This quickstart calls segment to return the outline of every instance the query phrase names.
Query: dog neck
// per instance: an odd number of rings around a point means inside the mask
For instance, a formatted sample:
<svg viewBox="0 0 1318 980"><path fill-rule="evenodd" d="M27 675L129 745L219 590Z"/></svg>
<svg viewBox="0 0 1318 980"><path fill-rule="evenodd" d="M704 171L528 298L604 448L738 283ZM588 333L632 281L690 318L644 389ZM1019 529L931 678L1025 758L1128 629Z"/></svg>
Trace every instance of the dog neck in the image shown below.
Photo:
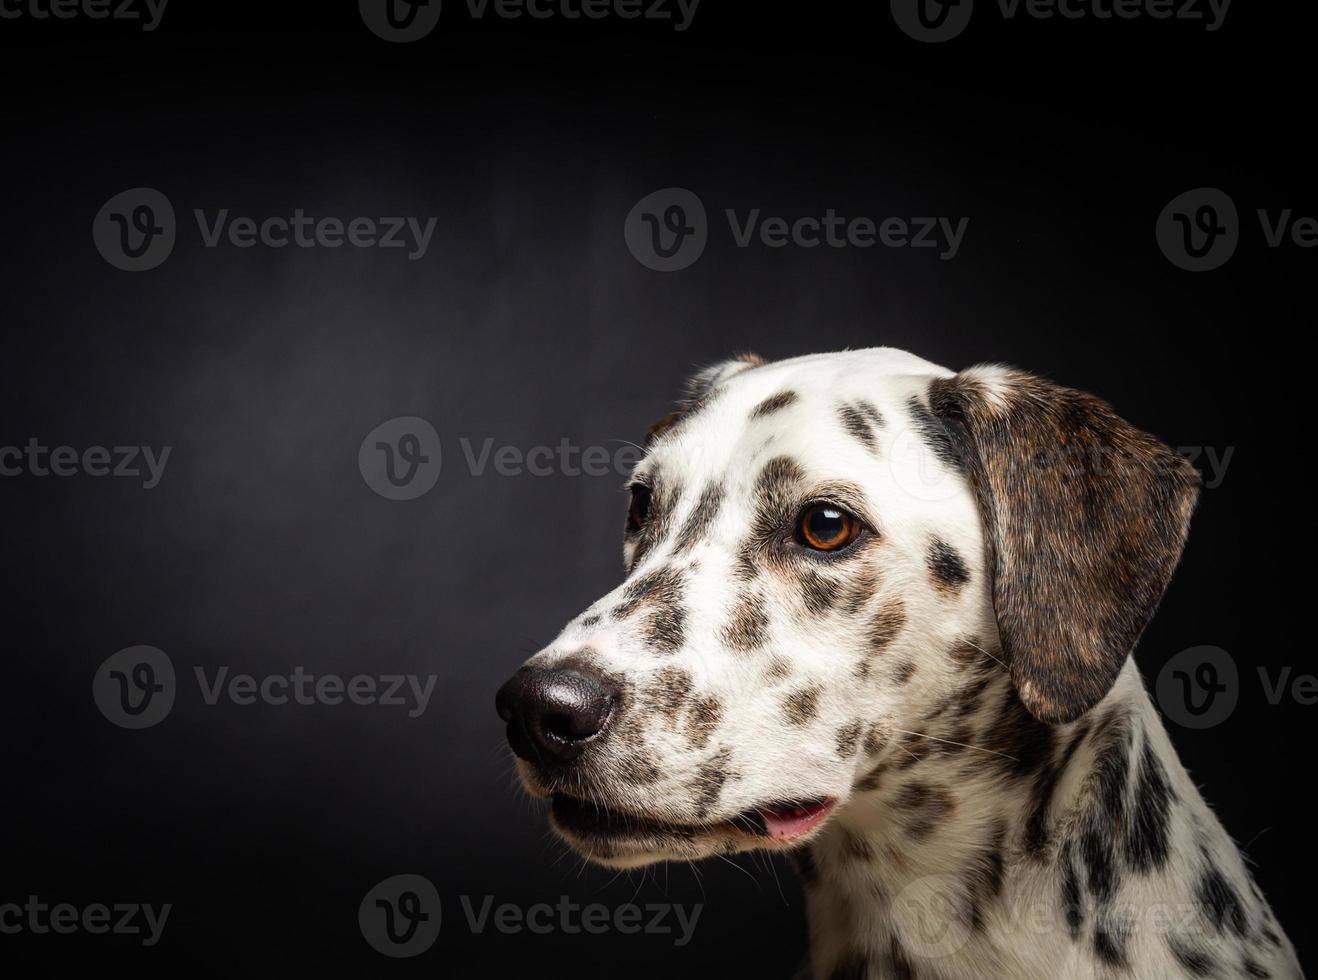
<svg viewBox="0 0 1318 980"><path fill-rule="evenodd" d="M1087 714L1068 725L1047 726L1026 713L1004 673L985 675L974 688L947 700L922 721L920 734L869 732L854 794L819 838L796 854L809 906L812 970L815 977L974 978L992 977L1209 976L1219 962L1227 975L1299 977L1294 955L1236 849L1181 766L1132 662L1128 662L1111 693Z"/></svg>

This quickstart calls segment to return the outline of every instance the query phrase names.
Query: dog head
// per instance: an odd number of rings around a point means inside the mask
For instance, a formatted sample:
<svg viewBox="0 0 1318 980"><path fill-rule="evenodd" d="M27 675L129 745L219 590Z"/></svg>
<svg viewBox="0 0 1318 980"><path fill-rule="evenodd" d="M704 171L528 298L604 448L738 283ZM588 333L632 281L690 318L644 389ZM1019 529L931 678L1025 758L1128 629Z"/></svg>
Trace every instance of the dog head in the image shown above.
<svg viewBox="0 0 1318 980"><path fill-rule="evenodd" d="M874 757L938 708L945 711L991 671L1005 675L1034 722L1051 725L1077 718L1105 696L1158 602L1180 554L1197 487L1197 474L1182 458L1089 396L1007 368L981 368L955 374L901 351L880 349L805 357L769 365L747 356L697 374L680 409L657 424L633 476L624 543L627 579L572 622L504 686L497 699L524 782L533 793L550 798L553 826L585 855L614 867L803 843L866 787L863 776Z"/></svg>

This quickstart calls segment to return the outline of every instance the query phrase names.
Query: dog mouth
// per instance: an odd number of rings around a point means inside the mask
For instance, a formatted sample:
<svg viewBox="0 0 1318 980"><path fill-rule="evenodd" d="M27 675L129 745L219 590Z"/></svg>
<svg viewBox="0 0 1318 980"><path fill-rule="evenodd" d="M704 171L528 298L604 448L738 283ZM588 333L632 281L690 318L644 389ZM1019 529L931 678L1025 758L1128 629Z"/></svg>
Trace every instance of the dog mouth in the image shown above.
<svg viewBox="0 0 1318 980"><path fill-rule="evenodd" d="M675 823L623 811L557 793L551 797L551 818L555 827L568 836L582 841L612 845L639 844L666 840L692 844L713 837L741 839L759 846L774 844L791 845L808 835L825 821L837 803L836 798L824 797L778 802L750 808L729 819L705 823Z"/></svg>

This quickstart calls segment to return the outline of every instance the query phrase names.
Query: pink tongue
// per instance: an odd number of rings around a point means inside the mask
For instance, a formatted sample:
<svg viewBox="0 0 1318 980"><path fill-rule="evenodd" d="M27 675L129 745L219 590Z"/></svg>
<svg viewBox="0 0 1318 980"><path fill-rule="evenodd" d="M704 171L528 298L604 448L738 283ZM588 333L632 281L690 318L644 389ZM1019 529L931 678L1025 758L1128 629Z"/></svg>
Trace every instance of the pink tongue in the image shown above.
<svg viewBox="0 0 1318 980"><path fill-rule="evenodd" d="M829 814L834 802L830 800L804 808L782 807L764 808L759 811L769 836L776 839L788 839L805 834L818 825Z"/></svg>

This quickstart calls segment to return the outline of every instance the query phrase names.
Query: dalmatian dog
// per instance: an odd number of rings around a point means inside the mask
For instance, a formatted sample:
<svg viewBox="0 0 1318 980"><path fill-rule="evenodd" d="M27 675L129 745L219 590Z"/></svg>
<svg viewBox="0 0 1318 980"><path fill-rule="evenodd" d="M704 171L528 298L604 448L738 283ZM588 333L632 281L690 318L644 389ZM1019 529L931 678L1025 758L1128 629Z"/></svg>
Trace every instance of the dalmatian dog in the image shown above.
<svg viewBox="0 0 1318 980"><path fill-rule="evenodd" d="M618 869L755 850L789 852L804 883L811 937L808 977L942 980L1098 978L1301 978L1296 955L1236 848L1181 765L1130 656L1178 563L1200 479L1189 463L1092 396L996 365L955 373L895 349L812 355L774 363L743 356L700 372L677 411L657 423L633 475L624 542L626 581L575 619L502 688L496 700L526 788L549 801L552 827L588 859Z"/></svg>

